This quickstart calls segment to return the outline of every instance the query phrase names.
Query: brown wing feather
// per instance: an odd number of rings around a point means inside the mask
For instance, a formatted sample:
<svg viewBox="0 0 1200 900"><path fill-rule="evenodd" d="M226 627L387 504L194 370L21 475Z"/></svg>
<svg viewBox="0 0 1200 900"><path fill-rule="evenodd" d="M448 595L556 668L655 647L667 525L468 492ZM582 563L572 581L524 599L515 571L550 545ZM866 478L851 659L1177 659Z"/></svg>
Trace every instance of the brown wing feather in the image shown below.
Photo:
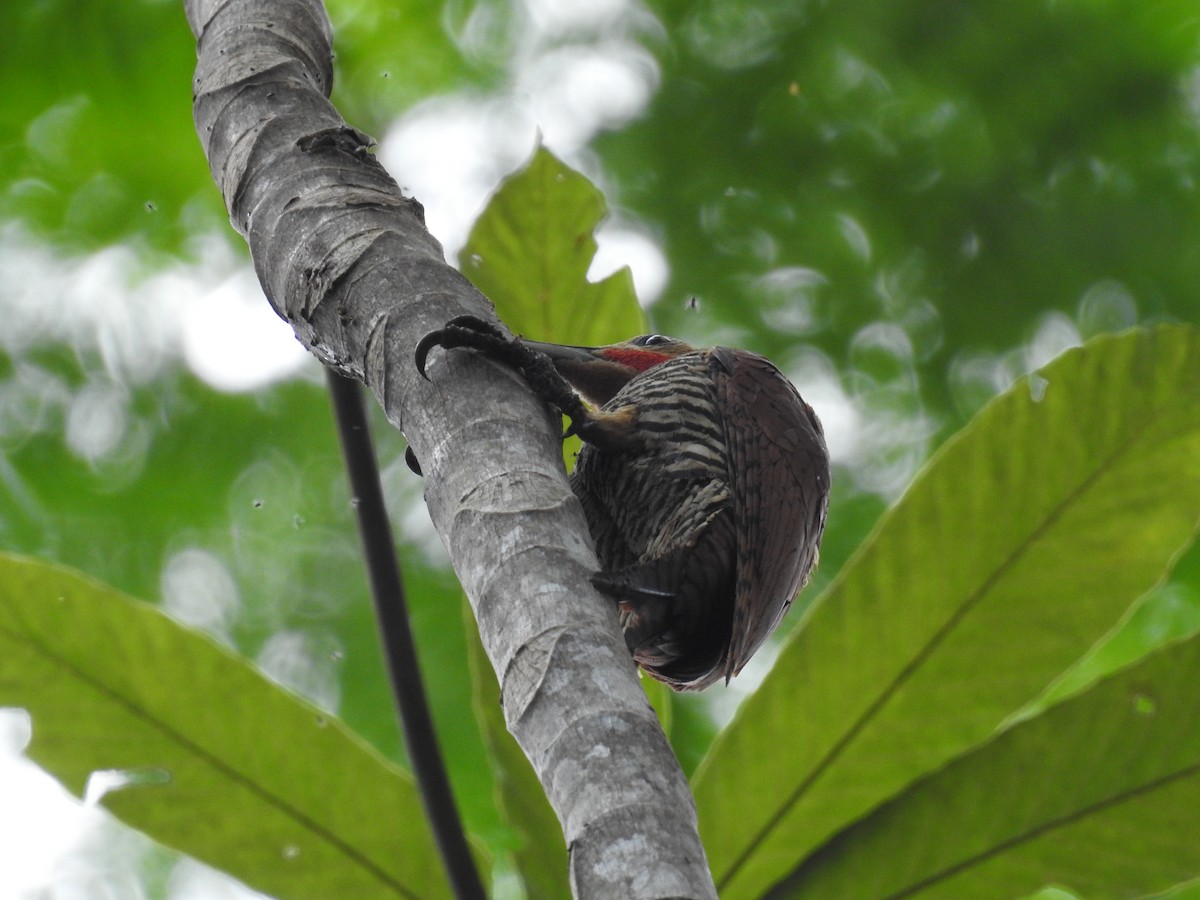
<svg viewBox="0 0 1200 900"><path fill-rule="evenodd" d="M737 674L773 629L805 583L817 559L819 542L824 528L830 482L829 457L819 420L789 381L768 360L749 352L717 347L711 353L726 442L737 535L737 572L732 630L724 674L727 679Z"/></svg>

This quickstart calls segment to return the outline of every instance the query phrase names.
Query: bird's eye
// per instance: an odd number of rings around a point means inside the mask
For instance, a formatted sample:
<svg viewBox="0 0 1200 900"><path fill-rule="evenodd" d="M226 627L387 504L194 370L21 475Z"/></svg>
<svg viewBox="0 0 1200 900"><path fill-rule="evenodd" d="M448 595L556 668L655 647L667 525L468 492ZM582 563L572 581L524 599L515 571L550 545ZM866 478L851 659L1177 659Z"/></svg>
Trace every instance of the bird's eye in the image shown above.
<svg viewBox="0 0 1200 900"><path fill-rule="evenodd" d="M670 343L671 339L665 336L657 334L643 335L638 339L638 343L643 346L659 346L665 344Z"/></svg>

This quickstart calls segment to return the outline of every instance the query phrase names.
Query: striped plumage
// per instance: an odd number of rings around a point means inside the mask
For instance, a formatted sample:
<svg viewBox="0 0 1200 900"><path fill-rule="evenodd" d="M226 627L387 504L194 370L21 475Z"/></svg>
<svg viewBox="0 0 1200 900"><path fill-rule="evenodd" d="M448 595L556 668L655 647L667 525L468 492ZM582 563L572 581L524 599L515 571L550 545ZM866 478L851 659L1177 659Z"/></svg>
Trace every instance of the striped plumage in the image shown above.
<svg viewBox="0 0 1200 900"><path fill-rule="evenodd" d="M643 439L630 449L604 450L585 442L572 473L570 484L583 505L603 571L593 581L619 602L627 643L636 660L649 672L675 685L690 684L714 671L728 642L732 620L736 543L732 496L722 424L717 415L716 392L707 354L692 352L671 359L633 379L602 409L617 410L632 405L637 411L635 430ZM638 596L639 586L672 594L669 599Z"/></svg>
<svg viewBox="0 0 1200 900"><path fill-rule="evenodd" d="M614 346L594 348L508 341L477 320L457 320L426 338L418 349L419 367L432 344L473 347L523 370L535 391L569 415L585 442L570 481L584 509L602 568L592 582L617 602L627 643L636 661L651 675L678 690L697 690L737 674L779 621L815 565L826 512L830 480L828 456L819 420L793 387L769 361L752 353L721 347L699 351L673 339L648 334ZM547 365L547 359L570 385L599 408L586 409Z"/></svg>

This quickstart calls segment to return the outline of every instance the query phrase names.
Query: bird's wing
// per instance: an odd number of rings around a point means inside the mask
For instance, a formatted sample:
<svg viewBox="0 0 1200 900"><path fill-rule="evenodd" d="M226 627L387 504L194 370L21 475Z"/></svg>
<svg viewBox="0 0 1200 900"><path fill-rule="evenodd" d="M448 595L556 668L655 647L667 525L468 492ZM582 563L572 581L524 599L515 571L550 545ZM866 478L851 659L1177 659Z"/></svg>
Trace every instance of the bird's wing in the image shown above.
<svg viewBox="0 0 1200 900"><path fill-rule="evenodd" d="M710 353L726 442L737 535L737 570L732 633L725 668L726 679L738 673L778 622L804 584L817 559L817 548L824 527L830 482L828 453L819 420L789 381L768 360L750 352L718 347Z"/></svg>

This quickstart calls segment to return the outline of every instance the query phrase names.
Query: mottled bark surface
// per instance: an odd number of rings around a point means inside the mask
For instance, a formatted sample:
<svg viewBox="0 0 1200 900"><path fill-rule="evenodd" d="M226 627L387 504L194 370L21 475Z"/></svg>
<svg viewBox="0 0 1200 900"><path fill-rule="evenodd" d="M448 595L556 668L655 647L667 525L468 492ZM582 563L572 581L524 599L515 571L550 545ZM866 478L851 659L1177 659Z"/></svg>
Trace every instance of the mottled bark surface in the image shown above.
<svg viewBox="0 0 1200 900"><path fill-rule="evenodd" d="M325 363L366 382L423 463L429 511L473 606L485 647L499 678L507 722L538 774L565 830L576 896L638 898L716 896L695 830L695 813L687 785L642 693L616 623L615 611L587 582L596 565L585 522L562 472L557 416L553 420L515 376L468 352L435 353L430 363L431 384L421 380L411 360L420 336L460 313L492 318L490 303L443 259L441 247L423 226L419 203L407 198L367 150L369 139L347 126L327 99L332 75L329 23L316 0L184 0L198 47L194 113L198 132L235 226L247 239L260 281L276 311L292 325L299 339Z"/></svg>

